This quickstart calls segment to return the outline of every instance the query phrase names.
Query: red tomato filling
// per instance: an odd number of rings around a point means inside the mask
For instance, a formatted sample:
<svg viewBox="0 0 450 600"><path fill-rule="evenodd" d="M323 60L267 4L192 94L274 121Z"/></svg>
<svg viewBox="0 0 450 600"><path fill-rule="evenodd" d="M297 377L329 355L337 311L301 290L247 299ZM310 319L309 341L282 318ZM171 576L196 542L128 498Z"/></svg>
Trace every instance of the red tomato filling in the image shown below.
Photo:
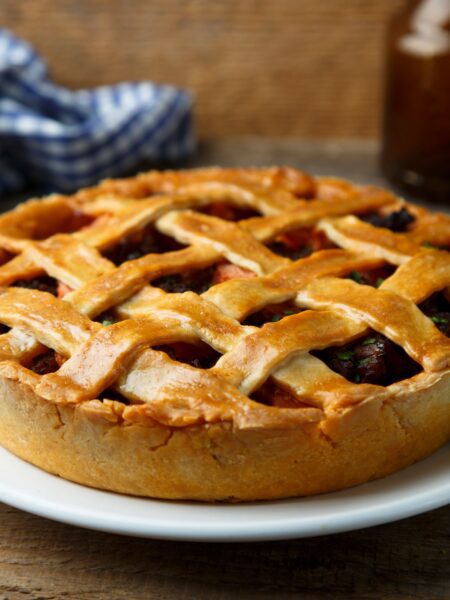
<svg viewBox="0 0 450 600"><path fill-rule="evenodd" d="M259 389L252 394L251 398L259 403L280 408L304 408L309 406L301 401L294 395L290 392L278 386L270 377Z"/></svg>
<svg viewBox="0 0 450 600"><path fill-rule="evenodd" d="M242 279L253 278L257 275L252 271L248 269L241 267L231 263L220 263L216 267L212 282L212 285L214 285L238 278Z"/></svg>
<svg viewBox="0 0 450 600"><path fill-rule="evenodd" d="M274 252L282 256L295 260L306 257L317 251L336 247L326 236L324 233L313 228L300 228L280 235L273 240L269 247Z"/></svg>

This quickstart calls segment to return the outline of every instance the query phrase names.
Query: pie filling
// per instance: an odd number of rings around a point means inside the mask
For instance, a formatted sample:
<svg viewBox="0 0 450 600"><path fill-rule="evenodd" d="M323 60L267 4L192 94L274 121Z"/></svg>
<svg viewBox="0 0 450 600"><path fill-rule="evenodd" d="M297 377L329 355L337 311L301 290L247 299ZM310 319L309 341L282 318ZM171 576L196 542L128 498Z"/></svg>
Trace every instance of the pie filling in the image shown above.
<svg viewBox="0 0 450 600"><path fill-rule="evenodd" d="M111 400L122 403L123 404L128 405L130 404L129 400L116 391L111 389L112 388L107 388L100 394L98 400Z"/></svg>
<svg viewBox="0 0 450 600"><path fill-rule="evenodd" d="M103 255L117 266L127 261L133 260L149 254L159 254L173 251L181 249L185 247L174 239L159 232L153 226L149 226L131 234L121 240L115 245L104 252Z"/></svg>
<svg viewBox="0 0 450 600"><path fill-rule="evenodd" d="M237 222L236 221L262 216L259 212L251 208L240 207L223 202L218 202L196 210L198 212L220 218L224 220Z"/></svg>
<svg viewBox="0 0 450 600"><path fill-rule="evenodd" d="M175 342L177 343L167 344L159 346L155 346L153 349L166 353L171 359L202 369L208 369L214 366L221 356L222 355L204 342L200 342L197 344L191 344L184 342Z"/></svg>
<svg viewBox="0 0 450 600"><path fill-rule="evenodd" d="M205 292L212 284L217 266L213 265L204 269L187 271L183 273L178 273L164 276L152 281L151 285L162 289L168 293L182 293L188 291L192 291L198 294Z"/></svg>
<svg viewBox="0 0 450 600"><path fill-rule="evenodd" d="M408 356L402 348L381 334L371 330L366 336L346 345L332 347L319 351L312 352L312 354L324 361L332 370L340 374L353 383L367 383L386 386L401 380L412 377L421 371L421 366Z"/></svg>
<svg viewBox="0 0 450 600"><path fill-rule="evenodd" d="M95 318L95 321L100 323L104 326L108 326L113 324L119 321L119 319L116 314L114 310L110 309L110 310L105 311L99 315Z"/></svg>
<svg viewBox="0 0 450 600"><path fill-rule="evenodd" d="M419 305L419 309L431 319L442 333L448 337L450 337L450 304L443 292L437 292Z"/></svg>
<svg viewBox="0 0 450 600"><path fill-rule="evenodd" d="M334 243L329 240L325 233L314 228L299 228L277 236L272 242L268 244L268 248L273 252L284 257L294 260L306 257L319 250L335 248L337 247Z"/></svg>
<svg viewBox="0 0 450 600"><path fill-rule="evenodd" d="M379 213L368 213L359 217L361 220L376 227L385 228L389 229L394 232L403 232L407 231L416 219L404 206L398 210L385 215L377 214Z"/></svg>
<svg viewBox="0 0 450 600"><path fill-rule="evenodd" d="M448 245L438 245L434 244L429 241L426 241L422 243L422 247L434 249L444 250L448 252L450 252L450 246Z"/></svg>
<svg viewBox="0 0 450 600"><path fill-rule="evenodd" d="M69 287L69 286L47 275L42 275L34 278L18 280L11 285L14 287L20 287L28 289L33 289L49 293L58 298L62 298L73 289Z"/></svg>
<svg viewBox="0 0 450 600"><path fill-rule="evenodd" d="M37 356L32 359L31 364L27 366L34 372L39 375L45 375L57 371L62 364L65 360L64 358L53 350L47 350L46 352Z"/></svg>
<svg viewBox="0 0 450 600"><path fill-rule="evenodd" d="M34 278L18 280L11 284L15 287L18 287L37 290L50 293L54 296L58 296L58 281L55 279L47 275L42 275Z"/></svg>
<svg viewBox="0 0 450 600"><path fill-rule="evenodd" d="M182 293L188 291L192 291L200 295L212 286L232 279L241 278L248 278L256 276L254 272L234 264L224 261L203 269L191 270L162 277L152 281L151 285L160 288L169 293Z"/></svg>
<svg viewBox="0 0 450 600"><path fill-rule="evenodd" d="M280 408L307 408L311 406L304 403L298 399L295 395L277 385L273 379L269 378L263 385L250 396L251 399L267 406L272 406Z"/></svg>
<svg viewBox="0 0 450 600"><path fill-rule="evenodd" d="M269 322L277 322L286 316L296 314L302 310L291 302L283 302L285 303L274 304L265 306L264 308L248 316L242 324L260 327Z"/></svg>
<svg viewBox="0 0 450 600"><path fill-rule="evenodd" d="M373 269L361 271L353 271L347 275L347 279L350 279L362 285L367 285L378 288L387 278L394 274L397 267L390 265L383 265L383 266Z"/></svg>

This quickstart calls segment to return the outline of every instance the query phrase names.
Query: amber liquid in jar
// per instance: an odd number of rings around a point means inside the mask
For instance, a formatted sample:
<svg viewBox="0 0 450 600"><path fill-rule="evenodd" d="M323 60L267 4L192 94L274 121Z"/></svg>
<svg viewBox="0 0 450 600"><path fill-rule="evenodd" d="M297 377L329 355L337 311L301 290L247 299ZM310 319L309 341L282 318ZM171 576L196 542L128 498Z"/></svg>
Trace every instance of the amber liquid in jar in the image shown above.
<svg viewBox="0 0 450 600"><path fill-rule="evenodd" d="M383 134L382 167L385 175L402 189L422 199L450 204L450 0L416 0L408 3L406 9L392 21L388 36L386 88Z"/></svg>

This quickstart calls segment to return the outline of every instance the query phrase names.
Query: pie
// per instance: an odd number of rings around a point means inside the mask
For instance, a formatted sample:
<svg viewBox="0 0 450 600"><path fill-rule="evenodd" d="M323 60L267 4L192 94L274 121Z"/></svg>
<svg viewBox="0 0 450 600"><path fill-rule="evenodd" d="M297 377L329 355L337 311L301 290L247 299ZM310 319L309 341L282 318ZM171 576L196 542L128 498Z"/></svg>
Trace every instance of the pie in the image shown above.
<svg viewBox="0 0 450 600"><path fill-rule="evenodd" d="M142 496L210 501L237 501L309 495L341 489L392 473L432 453L450 439L450 218L407 203L385 190L330 178L315 178L292 168L210 169L145 173L129 179L108 180L70 196L57 195L27 202L0 217L0 443L11 452L51 473L88 486Z"/></svg>

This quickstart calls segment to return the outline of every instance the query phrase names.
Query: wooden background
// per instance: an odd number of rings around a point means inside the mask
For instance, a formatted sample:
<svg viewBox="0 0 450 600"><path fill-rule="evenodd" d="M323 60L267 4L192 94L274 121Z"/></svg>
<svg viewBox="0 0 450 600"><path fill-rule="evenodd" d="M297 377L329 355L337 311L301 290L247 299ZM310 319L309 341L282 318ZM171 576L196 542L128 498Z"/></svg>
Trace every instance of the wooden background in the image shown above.
<svg viewBox="0 0 450 600"><path fill-rule="evenodd" d="M448 600L450 596L450 572L449 549L450 509L443 509L388 525L332 536L281 542L217 544L177 542L136 539L85 530L56 523L24 513L0 504L0 600L350 600Z"/></svg>
<svg viewBox="0 0 450 600"><path fill-rule="evenodd" d="M375 137L378 133L382 91L383 36L388 19L404 4L404 0L223 0L217 3L206 0L28 0L0 0L0 23L34 43L49 61L53 74L59 82L74 87L111 83L127 79L149 79L188 87L196 94L199 131L202 138L238 134L260 134L276 136L301 136L310 138L353 137Z"/></svg>

